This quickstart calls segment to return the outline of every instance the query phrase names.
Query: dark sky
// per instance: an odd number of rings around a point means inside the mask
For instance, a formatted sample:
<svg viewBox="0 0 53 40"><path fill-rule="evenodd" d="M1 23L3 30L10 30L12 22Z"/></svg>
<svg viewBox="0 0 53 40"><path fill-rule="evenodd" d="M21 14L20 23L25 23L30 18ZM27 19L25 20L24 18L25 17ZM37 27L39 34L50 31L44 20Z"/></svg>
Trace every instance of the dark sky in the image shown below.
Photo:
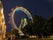
<svg viewBox="0 0 53 40"><path fill-rule="evenodd" d="M4 9L6 10L5 13L8 13L12 10L10 9L16 6L22 6L26 8L33 14L41 15L42 16L46 18L50 16L53 16L53 0L1 0L3 1Z"/></svg>
<svg viewBox="0 0 53 40"><path fill-rule="evenodd" d="M2 0L4 9L4 12L6 20L6 23L9 27L10 25L8 23L9 18L8 15L11 11L11 9L17 6L22 6L29 10L32 15L36 15L34 14L38 15L43 16L41 17L48 18L49 16L53 16L53 0ZM9 28L10 30L10 27Z"/></svg>

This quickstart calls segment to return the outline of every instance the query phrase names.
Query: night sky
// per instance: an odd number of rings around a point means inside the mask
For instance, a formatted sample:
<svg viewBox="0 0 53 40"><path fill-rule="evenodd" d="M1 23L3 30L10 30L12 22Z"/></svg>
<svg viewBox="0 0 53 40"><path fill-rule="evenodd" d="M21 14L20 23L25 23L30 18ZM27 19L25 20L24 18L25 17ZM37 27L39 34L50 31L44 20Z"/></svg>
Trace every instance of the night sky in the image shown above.
<svg viewBox="0 0 53 40"><path fill-rule="evenodd" d="M16 7L17 6L22 6L29 10L32 15L39 15L45 18L48 18L49 16L53 16L53 0L2 0L3 5L4 9L4 13L6 21L7 27L8 27L7 31L11 30L10 29L9 25L10 27L9 23L8 25L9 17L8 15L11 11L11 9Z"/></svg>

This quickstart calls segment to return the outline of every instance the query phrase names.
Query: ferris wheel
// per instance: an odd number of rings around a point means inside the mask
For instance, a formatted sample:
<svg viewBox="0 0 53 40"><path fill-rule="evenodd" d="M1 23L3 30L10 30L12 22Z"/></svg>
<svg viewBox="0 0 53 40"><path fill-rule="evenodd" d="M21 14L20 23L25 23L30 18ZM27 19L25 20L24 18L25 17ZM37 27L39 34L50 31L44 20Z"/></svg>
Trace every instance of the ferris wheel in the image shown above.
<svg viewBox="0 0 53 40"><path fill-rule="evenodd" d="M19 11L19 10L23 12L24 12L25 15L26 13L27 17L31 20L29 21L33 23L33 19L30 12L25 8L23 7L17 7L11 10L13 11L8 15L10 16L10 20L9 20L11 25L13 25L11 26L17 30L19 30L19 33L22 33L21 28L24 28L27 24L27 18L21 19L21 23L20 24L18 28L14 20L14 15L17 10ZM18 13L17 12L17 14L18 14Z"/></svg>

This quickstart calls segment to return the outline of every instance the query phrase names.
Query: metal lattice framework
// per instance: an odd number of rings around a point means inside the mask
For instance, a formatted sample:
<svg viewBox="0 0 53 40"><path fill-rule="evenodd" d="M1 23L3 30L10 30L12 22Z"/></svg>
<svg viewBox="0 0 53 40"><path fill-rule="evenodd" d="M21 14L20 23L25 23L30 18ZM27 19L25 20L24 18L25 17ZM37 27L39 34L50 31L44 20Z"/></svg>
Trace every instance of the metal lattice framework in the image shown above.
<svg viewBox="0 0 53 40"><path fill-rule="evenodd" d="M2 2L0 0L0 40L3 40L1 39L5 38L6 30L6 26L4 17L3 8Z"/></svg>

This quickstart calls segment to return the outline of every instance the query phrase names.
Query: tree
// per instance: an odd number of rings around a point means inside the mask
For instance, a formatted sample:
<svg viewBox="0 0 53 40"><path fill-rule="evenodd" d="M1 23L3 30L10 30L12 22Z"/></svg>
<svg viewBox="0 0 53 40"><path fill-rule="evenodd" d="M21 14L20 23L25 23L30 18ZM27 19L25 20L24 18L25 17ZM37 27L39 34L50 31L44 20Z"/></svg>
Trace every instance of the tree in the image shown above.
<svg viewBox="0 0 53 40"><path fill-rule="evenodd" d="M45 19L43 17L35 15L36 16L33 16L34 23L29 23L28 21L28 25L24 28L23 32L24 32L31 35L36 35L41 36L42 34L42 28L45 22Z"/></svg>
<svg viewBox="0 0 53 40"><path fill-rule="evenodd" d="M30 25L29 24L27 25L23 28L23 32L24 34L28 34L28 35L32 34L32 29Z"/></svg>
<svg viewBox="0 0 53 40"><path fill-rule="evenodd" d="M53 34L53 17L48 18L46 19L45 23L42 28L42 35L45 37L47 37Z"/></svg>
<svg viewBox="0 0 53 40"><path fill-rule="evenodd" d="M45 27L46 26L49 34L53 34L53 17L51 17L47 19L46 23Z"/></svg>
<svg viewBox="0 0 53 40"><path fill-rule="evenodd" d="M16 37L15 38L16 40L20 37L18 31L19 30L13 29L12 31L13 35L14 33Z"/></svg>
<svg viewBox="0 0 53 40"><path fill-rule="evenodd" d="M43 30L42 28L44 27L44 26L46 19L40 16L36 15L34 17L33 15L34 22L34 26L33 30L35 30L35 32L34 33L40 37L44 34L42 34Z"/></svg>

